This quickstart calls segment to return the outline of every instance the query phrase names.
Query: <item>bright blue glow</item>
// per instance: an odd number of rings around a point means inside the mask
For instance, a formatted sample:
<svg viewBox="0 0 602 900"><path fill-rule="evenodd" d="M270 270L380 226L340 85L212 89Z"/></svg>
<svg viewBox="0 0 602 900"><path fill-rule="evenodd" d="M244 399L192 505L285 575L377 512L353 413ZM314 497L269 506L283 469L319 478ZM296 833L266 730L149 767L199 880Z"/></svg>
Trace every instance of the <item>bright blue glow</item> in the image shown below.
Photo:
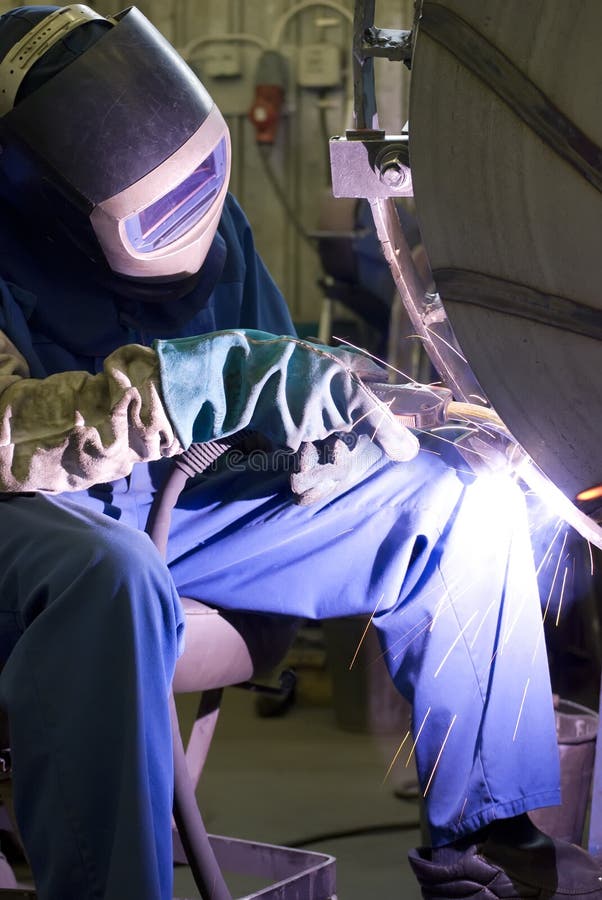
<svg viewBox="0 0 602 900"><path fill-rule="evenodd" d="M127 218L124 223L127 235L132 246L138 252L149 253L172 243L189 230L204 216L218 195L226 180L227 147L225 137L220 142L212 153L182 182L158 200L139 212Z"/></svg>

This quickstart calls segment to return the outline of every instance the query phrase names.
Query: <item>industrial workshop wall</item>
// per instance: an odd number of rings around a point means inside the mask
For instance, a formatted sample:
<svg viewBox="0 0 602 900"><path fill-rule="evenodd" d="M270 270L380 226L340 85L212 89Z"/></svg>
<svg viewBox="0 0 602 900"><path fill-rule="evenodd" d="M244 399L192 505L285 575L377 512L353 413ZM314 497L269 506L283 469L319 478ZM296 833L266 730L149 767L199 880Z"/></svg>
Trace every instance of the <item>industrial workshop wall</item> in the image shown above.
<svg viewBox="0 0 602 900"><path fill-rule="evenodd" d="M228 121L233 139L232 189L249 215L261 254L288 301L294 320L305 323L318 320L321 296L316 282L321 270L313 244L303 236L317 229L320 201L329 183L328 138L350 126L349 68L352 34L353 0L321 3L291 0L138 0L136 4L178 49L184 49L191 65L197 70ZM260 151L248 113L254 101L258 64L265 49L275 49L284 56L286 72L284 114L275 132L275 143ZM386 129L397 132L407 119L408 72L399 64L383 63L386 73L380 79L379 109ZM384 27L411 27L413 0L378 0L378 22ZM130 5L124 0L86 0L99 13L110 14ZM29 3L0 1L0 12ZM266 77L274 77L275 66Z"/></svg>

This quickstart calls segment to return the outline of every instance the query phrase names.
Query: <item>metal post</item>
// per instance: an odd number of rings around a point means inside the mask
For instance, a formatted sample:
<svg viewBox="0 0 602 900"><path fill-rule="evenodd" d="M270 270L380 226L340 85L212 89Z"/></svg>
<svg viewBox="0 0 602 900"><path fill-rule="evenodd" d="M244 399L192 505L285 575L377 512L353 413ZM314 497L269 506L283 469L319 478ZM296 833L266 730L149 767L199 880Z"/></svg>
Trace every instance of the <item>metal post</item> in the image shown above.
<svg viewBox="0 0 602 900"><path fill-rule="evenodd" d="M353 62L354 102L354 115L355 127L358 131L363 130L377 130L379 126L376 103L374 72L374 59L364 53L364 36L368 29L373 26L375 13L375 0L357 0L354 13Z"/></svg>

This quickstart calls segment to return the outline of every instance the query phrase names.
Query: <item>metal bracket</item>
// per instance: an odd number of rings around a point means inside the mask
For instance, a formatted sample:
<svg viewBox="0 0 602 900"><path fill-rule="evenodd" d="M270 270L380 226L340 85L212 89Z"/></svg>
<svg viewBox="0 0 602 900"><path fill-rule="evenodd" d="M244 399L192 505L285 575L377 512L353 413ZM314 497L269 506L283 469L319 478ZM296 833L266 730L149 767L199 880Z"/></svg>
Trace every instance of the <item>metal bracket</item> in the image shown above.
<svg viewBox="0 0 602 900"><path fill-rule="evenodd" d="M364 57L379 57L394 61L410 62L412 54L413 32L408 30L382 29L372 25L364 31L361 47Z"/></svg>
<svg viewBox="0 0 602 900"><path fill-rule="evenodd" d="M379 129L375 86L374 57L379 56L410 63L414 31L399 31L377 28L374 23L376 0L355 0L353 50L355 130L346 132L346 138L336 137L330 141L331 170L334 196L366 198L370 203L377 233L402 301L411 321L443 383L451 389L455 398L463 401L483 403L483 391L458 346L439 296L426 293L401 228L393 198L413 196L407 134L389 136ZM420 3L416 2L415 21L420 14Z"/></svg>
<svg viewBox="0 0 602 900"><path fill-rule="evenodd" d="M411 197L413 193L409 159L407 135L385 135L383 131L373 130L369 131L348 131L345 137L335 136L329 141L333 195L338 198L351 197L372 199L394 197Z"/></svg>

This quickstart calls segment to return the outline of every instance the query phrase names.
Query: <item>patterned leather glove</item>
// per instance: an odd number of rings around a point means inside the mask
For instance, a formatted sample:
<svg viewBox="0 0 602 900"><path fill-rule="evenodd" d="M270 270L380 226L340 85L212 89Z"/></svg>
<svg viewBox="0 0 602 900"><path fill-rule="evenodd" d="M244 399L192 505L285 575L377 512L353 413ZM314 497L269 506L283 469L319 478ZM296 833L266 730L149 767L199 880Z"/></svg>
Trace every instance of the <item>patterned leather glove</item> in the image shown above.
<svg viewBox="0 0 602 900"><path fill-rule="evenodd" d="M277 336L258 331L234 330L213 333L191 338L157 341L154 346L159 358L162 397L172 424L183 446L231 435L245 427L260 432L276 445L297 451L304 442L323 441L334 433L354 431L356 435L365 435L394 460L403 461L413 458L419 449L417 440L370 391L363 379L374 375L375 366L361 353L318 345L287 336Z"/></svg>

